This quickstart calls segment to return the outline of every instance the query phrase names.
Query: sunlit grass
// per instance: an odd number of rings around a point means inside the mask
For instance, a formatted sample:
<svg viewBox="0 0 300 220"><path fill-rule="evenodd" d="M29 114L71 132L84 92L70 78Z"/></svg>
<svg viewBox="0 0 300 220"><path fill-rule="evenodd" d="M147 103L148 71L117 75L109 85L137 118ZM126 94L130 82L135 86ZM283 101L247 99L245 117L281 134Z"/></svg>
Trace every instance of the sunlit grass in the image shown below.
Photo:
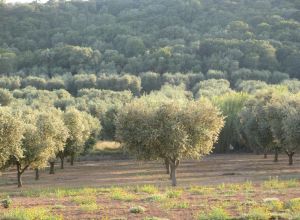
<svg viewBox="0 0 300 220"><path fill-rule="evenodd" d="M125 190L121 188L112 188L110 192L110 198L114 200L126 201L128 202L133 200L137 197L134 194L130 193Z"/></svg>
<svg viewBox="0 0 300 220"><path fill-rule="evenodd" d="M1 219L8 219L27 220L60 220L64 219L60 216L55 215L48 210L48 209L41 207L35 207L33 208L17 208L9 210L5 213L3 215Z"/></svg>

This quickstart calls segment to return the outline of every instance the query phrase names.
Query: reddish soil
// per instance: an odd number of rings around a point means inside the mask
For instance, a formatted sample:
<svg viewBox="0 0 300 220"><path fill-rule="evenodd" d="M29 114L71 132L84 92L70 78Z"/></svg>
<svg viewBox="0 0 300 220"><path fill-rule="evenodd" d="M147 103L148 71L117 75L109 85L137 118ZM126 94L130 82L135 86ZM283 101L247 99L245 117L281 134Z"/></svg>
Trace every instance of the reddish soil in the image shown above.
<svg viewBox="0 0 300 220"><path fill-rule="evenodd" d="M211 196L207 195L196 195L187 191L178 199L174 200L178 202L182 201L186 201L190 204L188 208L162 208L161 204L144 200L148 195L142 195L130 202L113 200L106 194L97 194L97 204L101 207L98 211L92 212L84 212L67 197L61 198L31 198L19 196L13 196L14 207L27 207L64 205L63 209L51 209L55 213L63 214L64 219L111 219L123 217L125 219L142 219L145 217L155 216L170 219L194 219L196 214L201 210L204 204L216 204L221 201L240 202L252 198L259 201L268 197L276 197L286 202L289 198L300 197L300 187L291 189L270 191L266 192L262 191L259 183L272 177L278 176L281 179L300 179L300 164L295 156L295 164L292 166L287 165L288 159L285 155L280 155L280 162L274 163L271 156L265 160L262 155L242 154L234 154L232 155L212 155L207 157L200 161L183 161L178 168L178 186L185 188L194 185L214 185L224 183L237 183L244 182L248 180L254 182L258 189L247 199L243 193L236 193L232 195ZM159 161L151 162L138 162L134 160L104 160L102 161L94 161L76 162L74 166L67 165L63 171L59 169L59 163L57 166L55 175L48 175L48 169L41 171L39 181L34 181L34 173L31 169L24 173L23 180L24 187L21 189L16 188L16 174L15 170L11 170L3 174L0 178L0 192L15 193L32 189L60 187L96 187L129 186L149 184L153 184L163 189L167 186L170 186L170 182L165 172L163 164ZM143 214L132 214L128 212L129 208L136 205L140 205L145 207L147 211ZM0 213L4 210L0 208Z"/></svg>

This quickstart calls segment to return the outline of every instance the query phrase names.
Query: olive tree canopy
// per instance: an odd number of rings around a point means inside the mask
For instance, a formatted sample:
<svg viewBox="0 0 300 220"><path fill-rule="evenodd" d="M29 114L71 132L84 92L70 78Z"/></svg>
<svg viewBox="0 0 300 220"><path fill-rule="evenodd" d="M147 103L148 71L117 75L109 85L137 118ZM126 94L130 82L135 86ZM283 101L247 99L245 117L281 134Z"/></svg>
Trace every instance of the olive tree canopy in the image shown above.
<svg viewBox="0 0 300 220"><path fill-rule="evenodd" d="M159 159L168 160L171 168L172 185L176 187L176 169L181 159L192 158L199 159L200 157L211 153L214 144L217 140L220 131L224 123L223 118L218 110L206 99L202 99L198 101L178 100L165 100L161 102L156 99L143 97L128 104L120 113L117 122L117 137L123 143L125 148L139 159L150 160Z"/></svg>

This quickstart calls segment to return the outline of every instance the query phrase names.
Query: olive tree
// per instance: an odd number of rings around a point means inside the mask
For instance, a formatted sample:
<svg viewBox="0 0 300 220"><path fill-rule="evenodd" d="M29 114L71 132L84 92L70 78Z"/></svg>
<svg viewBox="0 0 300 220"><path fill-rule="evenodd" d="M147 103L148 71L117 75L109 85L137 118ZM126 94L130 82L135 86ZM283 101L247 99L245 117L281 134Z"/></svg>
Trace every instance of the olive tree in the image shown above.
<svg viewBox="0 0 300 220"><path fill-rule="evenodd" d="M267 107L275 93L279 92L279 90L275 88L271 88L259 91L255 96L248 101L243 109L240 114L241 127L242 131L245 135L245 138L249 146L258 153L263 151L265 159L267 157L267 153L271 150L276 146L273 135L269 116L268 107Z"/></svg>
<svg viewBox="0 0 300 220"><path fill-rule="evenodd" d="M84 151L85 143L89 140L90 136L94 134L96 130L100 130L99 120L94 118L90 115L84 112L82 112L74 108L70 108L66 110L63 117L65 125L69 132L69 136L66 142L66 145L64 149L60 151L58 155L61 160L61 168L63 168L64 159L67 155L71 157L71 165L73 165L75 157L82 153Z"/></svg>
<svg viewBox="0 0 300 220"><path fill-rule="evenodd" d="M296 152L296 151L300 149L300 100L299 96L297 99L293 100L294 104L295 105L289 105L287 110L286 108L286 117L284 121L283 119L283 127L285 135L284 145L284 149L289 158L289 165L293 165L293 157Z"/></svg>
<svg viewBox="0 0 300 220"><path fill-rule="evenodd" d="M118 140L122 142L125 148L139 159L148 160L153 160L160 159L169 161L171 171L172 185L177 186L176 175L176 170L181 160L187 158L194 158L199 159L200 157L211 153L214 144L217 140L220 131L224 123L223 118L217 108L212 105L208 100L204 99L197 101L187 101L179 100L160 102L153 100L148 103L145 97L130 103L123 108L118 117L117 122L117 134Z"/></svg>
<svg viewBox="0 0 300 220"><path fill-rule="evenodd" d="M283 149L289 158L289 165L293 165L293 157L294 155L300 147L299 143L300 137L299 131L300 127L299 128L300 120L300 99L299 95L293 95L289 93L284 94L279 94L273 97L271 101L268 106L269 116L271 126L274 139L276 144L276 148Z"/></svg>
<svg viewBox="0 0 300 220"><path fill-rule="evenodd" d="M21 149L21 145L23 137L24 128L24 124L22 122L18 117L14 116L11 109L6 107L0 107L0 168L3 168L6 164L10 157L22 158L23 157L23 153Z"/></svg>
<svg viewBox="0 0 300 220"><path fill-rule="evenodd" d="M18 187L22 187L22 182L21 177L24 172L30 167L36 169L36 171L47 166L49 160L53 160L58 152L64 148L66 140L68 136L68 132L63 122L59 111L52 109L48 109L47 112L40 110L39 111L27 110L22 113L22 117L25 123L25 128L24 137L22 141L22 150L23 156L19 158L18 157L14 157L11 162L17 166L17 173ZM36 179L38 176L38 171L37 174Z"/></svg>

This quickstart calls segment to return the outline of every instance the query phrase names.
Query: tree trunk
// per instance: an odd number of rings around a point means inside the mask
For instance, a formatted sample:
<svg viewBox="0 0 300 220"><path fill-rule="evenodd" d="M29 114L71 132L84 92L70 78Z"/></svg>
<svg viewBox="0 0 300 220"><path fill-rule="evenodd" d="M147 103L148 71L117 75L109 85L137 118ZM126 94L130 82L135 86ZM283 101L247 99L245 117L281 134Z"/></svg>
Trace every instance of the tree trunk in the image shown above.
<svg viewBox="0 0 300 220"><path fill-rule="evenodd" d="M60 168L63 169L64 169L64 157L62 156L60 156L61 165Z"/></svg>
<svg viewBox="0 0 300 220"><path fill-rule="evenodd" d="M55 172L54 168L55 162L50 162L50 170L49 174L55 174Z"/></svg>
<svg viewBox="0 0 300 220"><path fill-rule="evenodd" d="M72 154L70 160L70 165L73 166L74 164L74 157L75 159L74 154Z"/></svg>
<svg viewBox="0 0 300 220"><path fill-rule="evenodd" d="M171 175L172 185L173 187L177 186L176 170L179 164L179 160L171 160L169 161L171 172L170 177Z"/></svg>
<svg viewBox="0 0 300 220"><path fill-rule="evenodd" d="M176 167L174 163L171 163L170 168L171 166L171 175L172 185L174 188L177 184L176 175Z"/></svg>
<svg viewBox="0 0 300 220"><path fill-rule="evenodd" d="M289 165L293 165L293 157L295 153L296 152L290 152L286 150L286 154L288 155L289 159Z"/></svg>
<svg viewBox="0 0 300 220"><path fill-rule="evenodd" d="M275 148L275 151L274 162L278 162L278 148Z"/></svg>
<svg viewBox="0 0 300 220"><path fill-rule="evenodd" d="M37 167L35 170L35 180L39 180L40 175L39 174L39 169Z"/></svg>
<svg viewBox="0 0 300 220"><path fill-rule="evenodd" d="M18 186L19 188L23 186L22 183L21 175L22 175L21 169L21 165L18 163L17 164L17 178Z"/></svg>
<svg viewBox="0 0 300 220"><path fill-rule="evenodd" d="M170 165L168 159L165 159L165 160L166 174L170 174Z"/></svg>
<svg viewBox="0 0 300 220"><path fill-rule="evenodd" d="M264 155L264 159L268 158L267 157L267 153L265 151Z"/></svg>
<svg viewBox="0 0 300 220"><path fill-rule="evenodd" d="M288 155L289 157L289 165L293 165L293 157L294 153L293 152Z"/></svg>
<svg viewBox="0 0 300 220"><path fill-rule="evenodd" d="M22 187L23 186L22 181L22 177L21 179L23 172L24 174L24 172L29 166L30 165L26 165L22 170L21 164L19 162L15 163L17 164L17 177L18 187Z"/></svg>

